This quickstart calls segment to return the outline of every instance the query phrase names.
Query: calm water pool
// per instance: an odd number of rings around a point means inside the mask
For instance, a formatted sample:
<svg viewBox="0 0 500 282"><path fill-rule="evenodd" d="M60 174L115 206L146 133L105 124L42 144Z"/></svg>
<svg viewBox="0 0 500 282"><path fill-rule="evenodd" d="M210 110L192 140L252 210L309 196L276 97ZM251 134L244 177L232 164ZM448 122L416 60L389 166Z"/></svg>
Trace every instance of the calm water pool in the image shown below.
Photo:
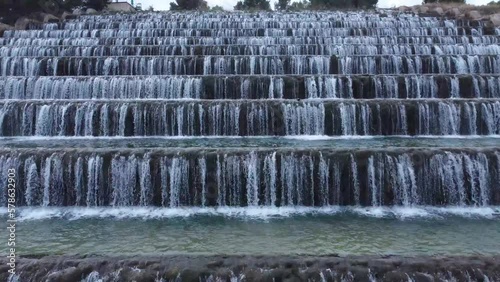
<svg viewBox="0 0 500 282"><path fill-rule="evenodd" d="M393 209L337 208L266 208L198 209L194 208L172 209L131 207L122 209L116 208L23 208L19 214L17 228L18 254L103 254L112 255L155 254L302 254L320 255L325 254L355 255L378 254L418 255L450 254L500 254L500 219L497 215L499 208L407 208ZM1 220L0 229L5 230L5 220ZM6 253L6 245L2 244L0 251ZM6 217L2 210L2 218Z"/></svg>

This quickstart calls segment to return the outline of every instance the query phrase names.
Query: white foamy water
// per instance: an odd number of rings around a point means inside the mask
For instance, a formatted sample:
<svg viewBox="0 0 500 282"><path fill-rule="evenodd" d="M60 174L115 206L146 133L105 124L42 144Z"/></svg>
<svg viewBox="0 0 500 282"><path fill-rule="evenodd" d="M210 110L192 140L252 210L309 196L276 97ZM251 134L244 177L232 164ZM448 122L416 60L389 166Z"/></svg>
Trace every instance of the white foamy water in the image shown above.
<svg viewBox="0 0 500 282"><path fill-rule="evenodd" d="M434 207L426 206L404 207L350 207L331 206L327 207L241 207L207 208L190 207L180 208L134 207L119 207L115 208L107 207L98 208L70 207L64 208L56 207L18 208L17 221L29 221L61 218L59 219L74 220L100 218L126 219L135 218L148 220L153 219L184 218L199 216L226 217L248 219L258 219L285 218L297 216L332 216L347 215L378 218L393 218L402 219L423 218L440 219L451 216L470 218L500 219L500 206L482 207ZM0 216L7 216L7 210L3 207L0 211Z"/></svg>
<svg viewBox="0 0 500 282"><path fill-rule="evenodd" d="M478 135L392 135L388 136L370 135L345 135L339 136L317 135L299 135L277 136L268 135L258 136L228 136L218 135L196 136L162 136L156 135L146 136L148 138L172 140L201 139L259 139L278 138L300 140L329 140L362 139L387 139L402 138L425 139L441 138L458 139L484 139L485 137L491 139L500 138L500 135L493 134L484 136ZM95 136L91 137L85 136L24 136L22 137L0 137L0 140L19 141L55 140L85 140L89 139L94 140L117 140L140 139L144 139L144 136Z"/></svg>
<svg viewBox="0 0 500 282"><path fill-rule="evenodd" d="M455 216L467 218L471 218L475 217L482 218L500 218L500 207L440 207L422 206L420 207L417 206L413 207L395 207L389 208L385 207L353 208L352 211L357 214L370 217L377 217L381 218L388 217L394 217L402 219L411 218L442 218L448 216Z"/></svg>
<svg viewBox="0 0 500 282"><path fill-rule="evenodd" d="M323 135L290 135L288 136L284 136L285 139L302 140L306 141L311 140L330 140L339 139L341 138L331 136Z"/></svg>

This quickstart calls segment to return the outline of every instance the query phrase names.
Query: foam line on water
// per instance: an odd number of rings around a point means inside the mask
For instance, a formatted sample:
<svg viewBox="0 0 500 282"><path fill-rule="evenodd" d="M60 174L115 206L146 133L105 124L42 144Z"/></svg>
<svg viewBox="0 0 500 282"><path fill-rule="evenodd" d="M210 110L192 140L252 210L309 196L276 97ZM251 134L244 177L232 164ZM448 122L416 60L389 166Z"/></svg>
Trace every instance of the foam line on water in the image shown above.
<svg viewBox="0 0 500 282"><path fill-rule="evenodd" d="M500 138L500 135L492 134L494 135L343 135L339 136L317 135L297 135L279 136L286 139L309 140L334 140L357 139L389 139L393 138L416 139L431 139L435 138L458 139L467 139ZM265 136L268 138L272 138L274 136Z"/></svg>
<svg viewBox="0 0 500 282"><path fill-rule="evenodd" d="M310 141L319 140L333 140L337 137L327 136L329 135L289 135L287 136L283 136L284 139L301 140L312 140ZM374 138L371 136L369 136L367 137L362 139L369 139ZM337 139L341 139L339 138L337 138ZM361 136L364 137L366 136Z"/></svg>
<svg viewBox="0 0 500 282"><path fill-rule="evenodd" d="M336 103L345 103L349 102L358 104L363 103L374 103L379 102L388 103L401 102L399 103L410 102L427 102L431 103L442 102L499 102L500 98L439 98L301 98L299 101L294 98L228 98L206 99L198 98L185 97L181 98L98 98L66 99L62 98L44 99L28 99L10 98L2 99L0 104L19 103L33 103L42 104L65 103L93 103L97 104L108 103L163 103L167 104L180 103L178 104L187 103L216 104L221 103L257 103L262 104L279 102L293 104L301 104L303 103L318 104L325 102Z"/></svg>
<svg viewBox="0 0 500 282"><path fill-rule="evenodd" d="M196 207L174 208L144 207L99 207L95 208L79 207L62 208L58 207L22 207L18 209L17 221L27 221L51 219L56 218L70 220L106 218L121 219L135 218L149 220L153 219L186 218L197 216L209 216L251 219L260 219L283 218L297 216L336 216L348 214L358 216L377 218L390 218L403 219L422 218L443 219L450 216L473 218L500 219L500 206L478 207L462 207L458 206L438 207L423 206L405 207L348 207L330 206L328 207L240 207L208 208ZM0 216L5 217L7 213L7 208L0 208Z"/></svg>
<svg viewBox="0 0 500 282"><path fill-rule="evenodd" d="M500 135L492 134L494 135L341 135L337 136L321 135L294 135L274 136L270 135L252 136L232 136L216 135L194 136L185 135L183 136L159 136L155 135L141 136L72 136L34 136L12 137L0 137L0 141L23 141L50 140L117 140L140 139L152 139L181 140L190 139L194 140L199 139L266 139L270 138L275 139L277 138L303 140L334 140L357 139L380 139L403 138L416 139L420 138L425 139L441 138L456 139L472 139L493 138L500 138Z"/></svg>
<svg viewBox="0 0 500 282"><path fill-rule="evenodd" d="M382 54L356 54L354 55L333 55L338 58L355 57L408 57L412 58L417 57L434 57L438 58L472 56L468 54L434 54L424 55L416 54L418 55ZM249 58L252 57L273 58L304 57L320 57L329 59L332 55L310 55L305 55L211 55L211 57L216 58L222 57L223 58ZM44 55L40 56L7 56L3 58L38 59L58 57L59 58L90 58L87 56L77 55L61 56L57 56ZM133 55L129 56L123 55L114 55L112 56L106 56L106 58L153 58L159 56L153 55ZM203 58L208 57L205 55L164 55L163 58ZM479 54L473 56L482 57L494 57L498 55L491 55ZM100 58L98 57L89 57L92 58Z"/></svg>
<svg viewBox="0 0 500 282"><path fill-rule="evenodd" d="M496 77L500 75L495 73L490 74L474 73L475 74L467 73L463 74L449 73L440 73L438 74L372 74L368 75L356 74L286 74L214 74L202 75L198 74L192 75L187 74L179 75L129 75L125 74L115 75L69 75L61 77L54 76L50 78L55 80L76 79L81 80L97 78L133 78L137 79L158 78L171 78L175 77L180 78L200 78L204 77L227 78L253 77L270 78L291 77L291 78L330 77L344 78L345 77L413 77L417 76L422 77L437 77L456 76L467 77L471 76L480 77ZM0 81L8 78L27 78L26 76L18 75L11 75L7 77L0 77ZM38 77L41 78L48 78L50 77ZM78 45L84 47L86 46Z"/></svg>
<svg viewBox="0 0 500 282"><path fill-rule="evenodd" d="M46 139L55 140L73 140L77 139L82 140L117 140L140 139L170 139L174 140L195 139L241 139L246 138L251 139L255 139L276 138L276 136L231 136L217 135L195 136L177 136L179 135L171 136L157 136L153 135L143 136L48 136L34 135L36 136L16 137L0 137L0 140L22 141L25 140L29 141L32 140L48 140Z"/></svg>

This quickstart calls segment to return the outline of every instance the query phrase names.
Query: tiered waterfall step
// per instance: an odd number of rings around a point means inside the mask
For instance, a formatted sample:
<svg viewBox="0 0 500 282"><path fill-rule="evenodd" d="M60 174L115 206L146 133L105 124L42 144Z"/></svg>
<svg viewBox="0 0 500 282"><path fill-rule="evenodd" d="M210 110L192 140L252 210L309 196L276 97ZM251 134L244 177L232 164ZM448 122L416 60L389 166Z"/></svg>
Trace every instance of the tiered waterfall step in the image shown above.
<svg viewBox="0 0 500 282"><path fill-rule="evenodd" d="M0 102L0 136L31 136L35 135L48 136L237 136L306 135L500 135L500 99L343 99L339 100L317 99L298 101L287 99L185 100L159 99L129 101L117 99L103 100L56 100L49 101L43 100L23 100Z"/></svg>
<svg viewBox="0 0 500 282"><path fill-rule="evenodd" d="M144 149L101 149L83 148L61 149L12 149L0 151L0 169L15 168L22 180L17 187L19 193L18 204L32 206L128 206L132 205L176 207L181 206L270 206L387 205L500 205L500 175L494 171L500 171L500 150L494 147L474 148L443 148L337 149L313 148L280 148L174 149L170 148ZM2 184L6 184L6 178L2 178Z"/></svg>
<svg viewBox="0 0 500 282"><path fill-rule="evenodd" d="M199 29L225 29L230 28L247 29L270 28L290 28L294 29L309 28L396 28L423 27L431 28L436 27L447 27L484 28L484 22L480 21L474 21L463 19L435 19L420 18L418 23L409 21L400 20L396 18L385 18L375 17L371 19L366 19L354 20L350 18L343 20L326 20L321 18L308 19L301 16L301 18L278 19L266 18L250 18L248 14L244 21L228 21L221 18L205 18L203 22L189 21L182 19L173 19L163 14L161 18L150 18L146 21L139 20L136 16L134 19L118 19L113 17L98 21L86 18L81 18L77 21L68 21L57 23L44 24L40 29L47 30L71 30L94 29L154 29L158 28Z"/></svg>
<svg viewBox="0 0 500 282"><path fill-rule="evenodd" d="M227 45L270 45L283 44L287 45L294 44L363 44L367 45L388 44L488 44L494 44L500 42L500 37L497 35L491 36L413 36L409 37L403 36L340 36L334 37L312 36L298 36L294 37L290 36L274 37L269 36L255 37L122 37L88 38L71 37L65 38L0 38L0 46L26 46L30 45L43 46L83 46L106 45L214 45L218 45L222 46Z"/></svg>
<svg viewBox="0 0 500 282"><path fill-rule="evenodd" d="M15 100L63 99L72 100L128 99L132 100L149 99L299 99L381 99L470 98L500 98L500 74L472 74L406 75L398 74L396 75L214 75L180 76L73 76L56 77L52 76L29 77L17 76L0 77L0 99Z"/></svg>
<svg viewBox="0 0 500 282"><path fill-rule="evenodd" d="M236 37L245 36L320 36L324 37L333 36L451 36L472 35L476 36L489 35L495 35L494 31L490 30L483 32L482 28L475 29L467 27L436 27L432 28L422 27L402 27L398 28L301 28L297 29L289 28L284 29L274 28L253 28L249 29L235 28L207 29L200 29L162 28L156 29L152 28L142 29L99 29L77 30L8 30L4 32L4 38L59 38L74 37L91 38L114 37L163 37L167 36L172 37L227 37L232 36Z"/></svg>
<svg viewBox="0 0 500 282"><path fill-rule="evenodd" d="M7 57L13 56L34 57L43 57L56 56L60 57L77 56L99 57L104 56L177 56L242 55L269 56L276 55L360 55L364 54L377 55L467 55L500 55L500 46L496 44L446 44L440 45L418 44L400 44L388 46L384 44L375 45L353 44L345 44L337 46L327 44L263 45L191 45L187 47L180 45L152 45L78 46L6 46L0 47L0 56Z"/></svg>
<svg viewBox="0 0 500 282"><path fill-rule="evenodd" d="M479 74L500 74L500 55L364 55L342 56L299 55L283 56L222 55L220 56L126 56L104 57L4 57L0 58L0 75L5 76L83 76L118 75L179 75L252 74L273 75L288 74L292 75L311 74L458 74L474 73Z"/></svg>

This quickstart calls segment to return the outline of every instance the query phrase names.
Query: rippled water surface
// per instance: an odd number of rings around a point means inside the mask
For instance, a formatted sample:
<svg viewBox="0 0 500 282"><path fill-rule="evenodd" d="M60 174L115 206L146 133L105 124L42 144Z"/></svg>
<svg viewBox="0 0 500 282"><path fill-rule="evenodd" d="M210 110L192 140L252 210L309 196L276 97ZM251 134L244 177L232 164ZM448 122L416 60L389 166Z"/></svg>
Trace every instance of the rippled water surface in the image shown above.
<svg viewBox="0 0 500 282"><path fill-rule="evenodd" d="M444 147L449 148L472 147L500 147L500 136L490 136L486 137L472 136L427 136L413 137L403 136L381 137L361 136L335 137L312 135L310 136L266 137L168 137L142 137L138 138L122 137L101 138L91 137L72 138L62 137L32 137L0 138L0 147L16 148L140 148L176 147L181 148L193 147L212 148L278 148L283 147L306 148L327 148L338 149L361 148L387 148L392 147L396 148L415 147L421 148Z"/></svg>
<svg viewBox="0 0 500 282"><path fill-rule="evenodd" d="M45 208L21 209L17 231L19 254L112 254L116 255L151 254L307 254L315 255L336 254L344 255L387 254L409 255L430 254L500 254L500 209L495 207L487 208L440 208L364 209L320 208L261 209L257 208L211 209L167 209L138 207L121 209L117 208L88 209L84 208ZM1 220L0 228L5 229L5 221ZM6 253L6 246L2 245L0 251Z"/></svg>

